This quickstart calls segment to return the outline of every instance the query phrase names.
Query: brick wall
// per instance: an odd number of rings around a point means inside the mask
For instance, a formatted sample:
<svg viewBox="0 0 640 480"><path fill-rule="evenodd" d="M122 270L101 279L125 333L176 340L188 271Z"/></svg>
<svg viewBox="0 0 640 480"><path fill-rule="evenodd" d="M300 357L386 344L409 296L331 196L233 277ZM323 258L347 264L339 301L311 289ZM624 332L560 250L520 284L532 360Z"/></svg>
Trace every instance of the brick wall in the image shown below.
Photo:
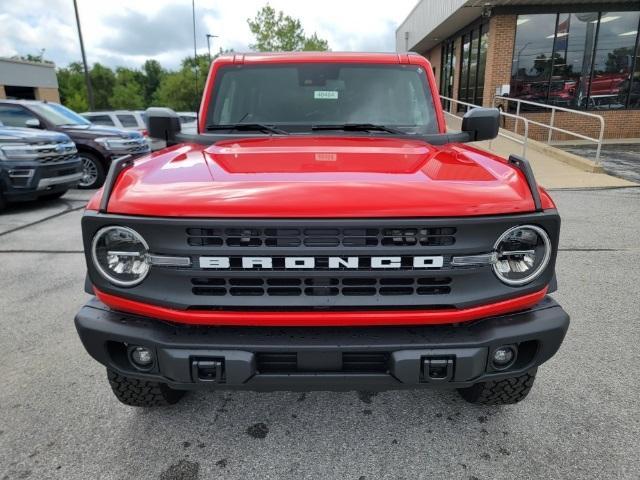
<svg viewBox="0 0 640 480"><path fill-rule="evenodd" d="M5 90L3 85L0 85L0 99L5 99L6 97L6 95Z"/></svg>
<svg viewBox="0 0 640 480"><path fill-rule="evenodd" d="M515 41L516 25L517 15L496 15L491 18L489 23L488 46L485 75L484 99L483 106L491 106L497 87L510 83L513 53Z"/></svg>
<svg viewBox="0 0 640 480"><path fill-rule="evenodd" d="M423 56L429 60L431 64L434 69L434 74L438 90L440 89L441 64L441 44L439 44L433 48Z"/></svg>
<svg viewBox="0 0 640 480"><path fill-rule="evenodd" d="M59 92L57 88L52 88L38 87L35 92L36 100L44 100L59 103L60 99Z"/></svg>

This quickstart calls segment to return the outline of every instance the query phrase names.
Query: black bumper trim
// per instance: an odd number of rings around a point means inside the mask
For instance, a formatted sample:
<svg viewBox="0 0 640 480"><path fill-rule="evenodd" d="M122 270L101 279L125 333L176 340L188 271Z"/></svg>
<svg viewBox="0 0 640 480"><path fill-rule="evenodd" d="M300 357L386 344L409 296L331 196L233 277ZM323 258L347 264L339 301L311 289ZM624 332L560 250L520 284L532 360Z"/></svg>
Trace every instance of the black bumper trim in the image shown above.
<svg viewBox="0 0 640 480"><path fill-rule="evenodd" d="M76 316L75 323L82 342L92 357L109 368L127 376L163 382L180 389L211 388L257 390L381 390L432 387L461 388L478 382L514 376L537 367L553 356L560 347L569 325L569 317L553 299L547 297L534 308L518 313L484 319L466 324L438 326L358 327L208 327L175 325L153 319L113 311L94 298ZM345 352L382 352L389 352L388 371L382 373L331 371L302 371L279 373L260 373L256 366L256 354L279 352L318 354L318 358L332 358ZM494 371L488 364L489 353L499 345L524 344L536 346L529 354L529 358L504 371ZM154 350L157 360L150 372L139 372L113 352L113 345L144 345ZM203 359L223 361L223 382L201 381L192 374L194 361ZM454 359L453 373L445 382L427 377L423 370L425 359Z"/></svg>

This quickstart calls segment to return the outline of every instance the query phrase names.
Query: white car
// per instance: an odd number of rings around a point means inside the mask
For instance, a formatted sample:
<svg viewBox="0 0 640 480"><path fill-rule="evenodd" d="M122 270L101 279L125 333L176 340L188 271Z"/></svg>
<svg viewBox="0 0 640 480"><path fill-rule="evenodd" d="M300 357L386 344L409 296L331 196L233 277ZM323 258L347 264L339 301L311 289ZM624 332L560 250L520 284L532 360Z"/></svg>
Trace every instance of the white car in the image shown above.
<svg viewBox="0 0 640 480"><path fill-rule="evenodd" d="M110 126L128 130L135 130L140 132L146 137L152 151L158 150L165 147L165 142L156 139L152 139L147 136L147 127L145 122L144 111L137 111L119 110L117 111L111 111L89 112L82 113L81 115L92 123L97 125Z"/></svg>
<svg viewBox="0 0 640 480"><path fill-rule="evenodd" d="M180 119L181 127L182 132L190 134L197 134L197 114L194 112L177 112Z"/></svg>

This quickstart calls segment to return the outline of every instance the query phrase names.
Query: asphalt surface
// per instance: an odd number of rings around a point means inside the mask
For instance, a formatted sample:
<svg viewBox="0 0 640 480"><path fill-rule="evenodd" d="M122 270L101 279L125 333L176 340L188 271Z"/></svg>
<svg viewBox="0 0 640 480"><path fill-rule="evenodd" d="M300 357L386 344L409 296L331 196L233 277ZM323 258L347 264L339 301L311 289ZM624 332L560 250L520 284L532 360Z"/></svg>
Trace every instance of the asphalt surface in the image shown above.
<svg viewBox="0 0 640 480"><path fill-rule="evenodd" d="M605 171L609 174L635 182L640 182L640 142L633 144L606 144L602 146L600 161ZM574 154L595 160L596 149L594 145L574 145L572 146L559 146L559 148Z"/></svg>
<svg viewBox="0 0 640 480"><path fill-rule="evenodd" d="M270 478L275 479L502 479L525 478L558 479L637 479L640 466L638 443L640 428L638 369L640 362L640 188L626 189L553 192L564 219L558 267L559 292L554 295L572 316L572 325L560 352L540 369L533 392L521 405L498 408L468 406L453 392L425 391L392 392L300 393L203 392L189 394L175 407L152 410L133 409L117 403L108 386L105 371L86 354L77 336L71 319L88 296L82 291L85 267L81 249L79 222L86 194L71 193L61 201L15 207L0 217L0 458L0 479L152 479L169 480Z"/></svg>

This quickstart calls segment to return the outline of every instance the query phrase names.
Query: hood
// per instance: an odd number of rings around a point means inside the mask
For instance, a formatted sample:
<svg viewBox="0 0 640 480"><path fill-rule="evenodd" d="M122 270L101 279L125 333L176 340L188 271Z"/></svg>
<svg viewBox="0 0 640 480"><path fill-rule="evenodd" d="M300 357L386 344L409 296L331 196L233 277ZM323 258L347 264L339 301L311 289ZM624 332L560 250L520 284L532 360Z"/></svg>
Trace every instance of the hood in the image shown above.
<svg viewBox="0 0 640 480"><path fill-rule="evenodd" d="M113 191L108 208L110 213L152 216L193 217L304 217L402 217L469 216L529 212L535 209L524 175L499 158L468 146L453 144L443 147L435 147L416 140L373 137L311 137L293 136L229 140L206 148L198 145L181 145L149 155L137 161L135 166L122 173ZM545 194L543 203L550 201Z"/></svg>
<svg viewBox="0 0 640 480"><path fill-rule="evenodd" d="M70 140L68 136L62 133L47 131L31 128L10 127L0 126L0 142L5 143L26 143L55 142L69 142Z"/></svg>
<svg viewBox="0 0 640 480"><path fill-rule="evenodd" d="M63 132L70 134L68 135L90 138L109 137L109 136L123 138L137 138L142 136L138 131L129 131L113 127L91 124L88 125L66 125L59 127Z"/></svg>

